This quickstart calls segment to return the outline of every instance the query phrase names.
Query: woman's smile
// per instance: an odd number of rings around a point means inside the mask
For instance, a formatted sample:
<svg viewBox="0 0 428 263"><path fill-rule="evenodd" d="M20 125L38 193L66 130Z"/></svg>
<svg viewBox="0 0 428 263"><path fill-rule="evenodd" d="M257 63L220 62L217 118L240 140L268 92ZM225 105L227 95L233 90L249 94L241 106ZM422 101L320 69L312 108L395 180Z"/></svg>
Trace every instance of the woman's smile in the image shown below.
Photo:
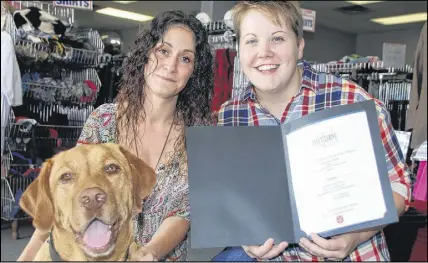
<svg viewBox="0 0 428 263"><path fill-rule="evenodd" d="M165 80L165 81L174 83L177 82L177 81L170 77L165 77L157 74L157 76L163 80Z"/></svg>

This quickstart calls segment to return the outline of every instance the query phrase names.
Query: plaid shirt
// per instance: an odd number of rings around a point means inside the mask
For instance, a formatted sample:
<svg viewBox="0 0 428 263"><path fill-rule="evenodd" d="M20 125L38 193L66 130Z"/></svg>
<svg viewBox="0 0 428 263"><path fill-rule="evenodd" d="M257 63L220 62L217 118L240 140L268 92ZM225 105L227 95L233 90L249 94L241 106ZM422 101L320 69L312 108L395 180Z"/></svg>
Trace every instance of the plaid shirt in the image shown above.
<svg viewBox="0 0 428 263"><path fill-rule="evenodd" d="M303 70L301 87L299 91L285 109L280 120L271 114L259 104L252 86L248 87L243 93L223 104L219 111L217 125L224 126L254 126L277 125L295 120L305 115L331 107L373 99L364 89L352 82L330 74L318 73L306 62L302 61L299 65ZM406 209L408 208L410 197L410 179L398 141L390 121L390 116L383 103L375 99L381 136L385 151L385 156L392 189L404 197L406 202ZM359 245L356 250L343 260L347 261L389 261L389 254L383 233L381 230L369 240ZM327 260L312 255L296 244L292 244L282 254L271 261L322 261Z"/></svg>

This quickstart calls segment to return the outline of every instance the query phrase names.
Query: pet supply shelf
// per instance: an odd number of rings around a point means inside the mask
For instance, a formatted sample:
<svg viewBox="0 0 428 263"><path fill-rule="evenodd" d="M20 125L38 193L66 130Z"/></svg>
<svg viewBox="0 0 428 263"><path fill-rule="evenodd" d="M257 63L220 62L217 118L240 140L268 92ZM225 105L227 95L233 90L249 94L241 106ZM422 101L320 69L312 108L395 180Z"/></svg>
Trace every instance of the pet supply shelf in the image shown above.
<svg viewBox="0 0 428 263"><path fill-rule="evenodd" d="M37 124L37 123L33 125L20 123L13 123L9 139L22 138L31 137L33 132L36 139L51 138L70 138L77 139L80 135L83 126L79 125L80 126L62 125L51 125Z"/></svg>
<svg viewBox="0 0 428 263"><path fill-rule="evenodd" d="M78 136L74 137L76 138L37 138L37 144L46 149L50 149L52 150L54 154L63 150L71 149L71 148L75 147L78 140Z"/></svg>
<svg viewBox="0 0 428 263"><path fill-rule="evenodd" d="M88 104L95 104L98 93L98 89L96 92L82 86L74 85L70 87L68 86L50 85L39 83L23 82L22 85L24 92L24 97L33 98L41 101L47 104L55 104L59 102L63 102L68 104L72 104L82 106Z"/></svg>
<svg viewBox="0 0 428 263"><path fill-rule="evenodd" d="M48 140L55 141L53 140L62 141L68 144L73 141L73 145L70 145L69 149L70 148L74 147L76 143L82 132L83 126L70 126L50 125L37 125L35 132L35 137L38 144L41 140ZM65 148L62 145L61 148Z"/></svg>
<svg viewBox="0 0 428 263"><path fill-rule="evenodd" d="M6 121L5 125L1 127L3 129L4 127L4 138L8 138L12 128L12 123L14 122L15 118L14 112L12 108L9 111L8 121ZM6 146L5 149L7 148Z"/></svg>
<svg viewBox="0 0 428 263"><path fill-rule="evenodd" d="M102 85L100 80L96 69L92 68L88 68L86 69L81 70L67 71L68 72L62 74L62 79L66 79L67 78L71 79L74 83L81 83L85 81L85 80L89 80L94 83L97 88L98 92L100 90L101 86Z"/></svg>
<svg viewBox="0 0 428 263"><path fill-rule="evenodd" d="M21 220L30 218L20 208L19 202L22 194L27 188L35 179L37 177L40 170L38 166L29 164L11 164L10 169L7 176L1 178L1 218L8 221L15 220Z"/></svg>
<svg viewBox="0 0 428 263"><path fill-rule="evenodd" d="M10 136L15 118L14 113L12 109L10 109L8 120L1 128L3 129L4 127L4 136L3 147L3 151L1 154L1 175L2 177L6 175L9 170L11 162L13 159L11 153L10 147L6 139Z"/></svg>
<svg viewBox="0 0 428 263"><path fill-rule="evenodd" d="M74 8L58 7L53 5L52 2L50 3L38 1L9 1L9 2L14 8L19 10L24 9L30 7L36 7L42 10L47 12L61 20L68 22L69 24L73 24L74 22Z"/></svg>
<svg viewBox="0 0 428 263"><path fill-rule="evenodd" d="M25 58L29 58L34 59L37 61L44 61L48 59L56 63L62 63L68 67L79 69L80 68L85 68L96 67L99 63L99 59L102 54L101 52L81 49L77 49L69 47L64 47L62 52L59 47L43 43L37 43L27 40L17 39L15 43L15 50L17 55Z"/></svg>
<svg viewBox="0 0 428 263"><path fill-rule="evenodd" d="M1 177L6 177L10 169L10 166L13 160L13 157L8 143L5 142L5 146L6 150L5 151L1 157Z"/></svg>
<svg viewBox="0 0 428 263"><path fill-rule="evenodd" d="M90 44L94 47L96 48L96 49L99 53L103 53L104 51L104 44L98 31L91 28L87 29L80 29L80 28L70 33L77 37L81 37L89 39ZM67 32L66 35L69 35Z"/></svg>
<svg viewBox="0 0 428 263"><path fill-rule="evenodd" d="M82 132L83 126L71 126L49 125L44 125L38 124L32 125L15 123L10 136L8 139L8 143L11 147L12 151L11 150L12 155L11 162L13 166L14 157L14 151L22 151L27 152L29 148L32 151L37 150L35 154L39 157L43 154L47 154L47 151L52 151L52 154L59 151L71 148L75 146ZM46 156L41 159L48 158L52 156ZM25 159L30 163L32 159Z"/></svg>
<svg viewBox="0 0 428 263"><path fill-rule="evenodd" d="M25 123L12 123L11 126L11 131L9 137L7 137L7 143L11 148L13 150L17 150L17 144L21 144L25 145L29 143L34 143L34 130L35 124L27 122ZM12 160L13 162L13 157Z"/></svg>

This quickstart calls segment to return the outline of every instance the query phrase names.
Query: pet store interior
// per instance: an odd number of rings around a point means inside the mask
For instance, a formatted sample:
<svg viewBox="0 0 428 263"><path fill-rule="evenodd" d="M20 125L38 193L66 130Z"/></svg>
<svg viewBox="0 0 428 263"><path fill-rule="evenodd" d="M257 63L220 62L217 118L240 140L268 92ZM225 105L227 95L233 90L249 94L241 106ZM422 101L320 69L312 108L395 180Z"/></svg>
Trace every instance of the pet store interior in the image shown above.
<svg viewBox="0 0 428 263"><path fill-rule="evenodd" d="M31 217L20 209L19 200L26 188L37 178L43 162L58 153L74 147L89 116L101 104L114 102L119 90L123 73L122 64L127 57L139 32L145 30L156 15L166 10L180 10L195 15L204 25L208 33L216 64L214 75L214 98L211 110L217 111L222 104L239 93L248 85L248 81L240 69L238 51L230 10L238 1L2 1L1 21L2 33L1 42L2 73L1 174L1 261L16 261L29 241L34 230ZM304 29L305 49L303 57L318 71L331 73L356 82L374 97L382 101L388 110L410 173L413 194L409 209L400 217L399 222L387 226L384 230L391 261L427 261L427 216L426 133L424 143L414 148L410 147L412 132L406 128L406 118L409 107L411 90L418 89L422 97L418 103L426 105L426 31L427 9L426 1L299 1L304 14ZM208 261L224 248L207 249L189 249L188 261ZM425 50L424 67L417 74L415 56L420 48ZM423 81L416 82L412 79L418 74ZM426 112L423 120L426 129Z"/></svg>

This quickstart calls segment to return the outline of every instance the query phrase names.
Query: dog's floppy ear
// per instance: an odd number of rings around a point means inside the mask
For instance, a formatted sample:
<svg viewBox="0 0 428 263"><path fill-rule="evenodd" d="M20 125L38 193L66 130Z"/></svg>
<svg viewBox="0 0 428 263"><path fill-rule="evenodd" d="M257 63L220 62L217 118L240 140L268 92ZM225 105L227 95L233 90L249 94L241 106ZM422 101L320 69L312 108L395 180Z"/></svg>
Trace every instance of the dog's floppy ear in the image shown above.
<svg viewBox="0 0 428 263"><path fill-rule="evenodd" d="M133 190L134 200L134 205L138 212L142 210L142 200L148 196L152 192L154 187L156 183L156 175L154 170L150 167L142 160L122 147L120 147L121 152L123 153L132 169Z"/></svg>
<svg viewBox="0 0 428 263"><path fill-rule="evenodd" d="M33 218L33 223L34 227L43 231L48 231L52 228L53 222L53 215L54 211L52 199L50 191L49 183L49 179L53 162L50 158L43 164L40 172L38 176L28 187L24 192L20 200L20 205L23 210L29 215Z"/></svg>

